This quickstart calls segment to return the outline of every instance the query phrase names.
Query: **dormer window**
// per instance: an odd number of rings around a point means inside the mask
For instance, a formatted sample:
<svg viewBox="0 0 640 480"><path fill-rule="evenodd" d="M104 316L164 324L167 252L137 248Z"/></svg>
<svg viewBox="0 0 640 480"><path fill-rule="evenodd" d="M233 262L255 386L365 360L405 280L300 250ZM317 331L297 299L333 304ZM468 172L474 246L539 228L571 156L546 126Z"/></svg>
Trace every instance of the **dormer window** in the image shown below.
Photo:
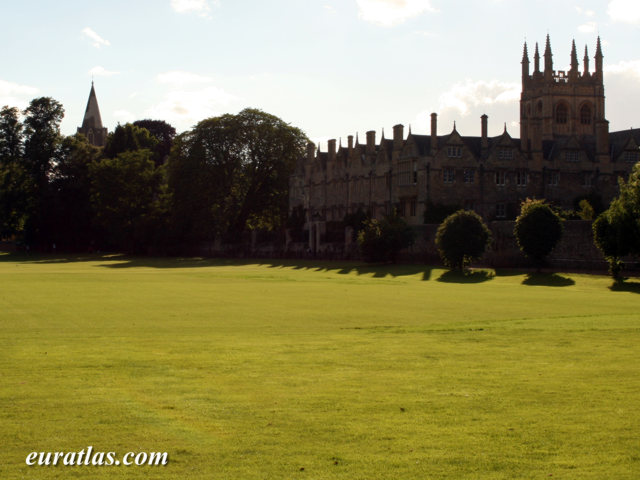
<svg viewBox="0 0 640 480"><path fill-rule="evenodd" d="M499 160L513 160L513 149L507 148L498 149L497 156Z"/></svg>
<svg viewBox="0 0 640 480"><path fill-rule="evenodd" d="M625 162L633 163L637 163L640 159L639 151L637 150L633 150L629 151L625 151L624 154L623 158Z"/></svg>
<svg viewBox="0 0 640 480"><path fill-rule="evenodd" d="M462 151L461 147L457 146L450 146L448 147L447 148L447 156L450 158L460 158L462 155Z"/></svg>
<svg viewBox="0 0 640 480"><path fill-rule="evenodd" d="M579 160L579 152L574 150L570 150L565 152L565 160L569 162L578 162Z"/></svg>

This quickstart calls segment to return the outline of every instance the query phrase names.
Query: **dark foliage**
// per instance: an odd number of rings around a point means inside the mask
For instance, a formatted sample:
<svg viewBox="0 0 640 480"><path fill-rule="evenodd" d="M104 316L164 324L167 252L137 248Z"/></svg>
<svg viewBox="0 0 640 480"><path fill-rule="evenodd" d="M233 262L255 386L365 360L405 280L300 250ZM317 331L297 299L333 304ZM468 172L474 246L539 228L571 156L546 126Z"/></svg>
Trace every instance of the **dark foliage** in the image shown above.
<svg viewBox="0 0 640 480"><path fill-rule="evenodd" d="M413 243L415 239L415 232L407 224L403 219L396 214L385 216L382 220L371 219L366 221L364 227L358 234L358 243L363 259L368 262L383 262L390 261L395 263L398 254L402 249L410 247Z"/></svg>
<svg viewBox="0 0 640 480"><path fill-rule="evenodd" d="M436 235L436 245L443 261L449 268L462 271L470 262L481 257L491 242L491 233L478 214L471 211L459 210L445 219L438 229Z"/></svg>
<svg viewBox="0 0 640 480"><path fill-rule="evenodd" d="M542 200L538 200L526 199L521 206L521 213L516 219L514 233L518 244L522 252L534 262L539 267L543 265L546 258L557 244L561 238L563 229L562 221L558 214L554 212L550 206Z"/></svg>

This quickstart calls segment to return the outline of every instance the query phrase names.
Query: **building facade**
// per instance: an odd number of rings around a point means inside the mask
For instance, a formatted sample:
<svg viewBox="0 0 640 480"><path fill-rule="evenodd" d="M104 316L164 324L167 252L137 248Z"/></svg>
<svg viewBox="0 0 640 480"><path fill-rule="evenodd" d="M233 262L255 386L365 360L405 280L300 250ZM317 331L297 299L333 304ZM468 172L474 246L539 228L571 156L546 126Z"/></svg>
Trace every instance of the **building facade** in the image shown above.
<svg viewBox="0 0 640 480"><path fill-rule="evenodd" d="M377 219L395 210L411 225L424 224L425 211L436 206L456 207L474 210L487 220L512 219L519 213L520 203L527 198L542 198L567 209L573 208L576 200L586 197L600 199L605 206L618 192L618 176L626 177L635 163L639 161L640 129L610 133L605 115L605 100L603 78L603 56L599 37L596 45L595 68L591 73L586 46L583 62L583 71L579 71L575 41L571 51L571 69L567 72L553 70L551 43L547 34L544 56L544 70L540 68L540 55L536 43L532 71L526 42L522 60L522 90L520 104L520 138L514 138L505 130L500 136L488 137L488 117L484 115L480 118L481 137L464 136L455 129L444 135L438 135L437 113L431 114L431 128L428 134L405 133L403 125L395 125L391 139L384 137L377 143L375 131L367 131L365 144L349 135L346 147L329 139L327 153L309 143L305 157L300 160L290 180L290 208L304 213L311 247L317 246L329 223L342 221L346 215L362 210Z"/></svg>

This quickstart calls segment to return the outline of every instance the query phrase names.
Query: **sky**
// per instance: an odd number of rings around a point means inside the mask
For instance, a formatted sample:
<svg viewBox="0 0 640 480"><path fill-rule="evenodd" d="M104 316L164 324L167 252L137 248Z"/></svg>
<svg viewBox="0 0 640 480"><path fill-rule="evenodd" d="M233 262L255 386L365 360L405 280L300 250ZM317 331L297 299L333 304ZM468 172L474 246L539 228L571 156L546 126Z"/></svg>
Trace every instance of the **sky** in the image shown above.
<svg viewBox="0 0 640 480"><path fill-rule="evenodd" d="M455 124L463 135L480 136L480 115L489 115L489 135L500 135L505 127L514 138L519 136L518 112L523 44L527 42L531 56L537 41L543 51L546 34L550 35L555 70L569 70L571 43L575 38L581 68L586 44L593 69L596 40L600 35L604 56L606 112L611 132L640 126L640 0L629 0L126 0L1 0L0 104L25 108L33 97L52 96L66 108L61 133L71 136L81 124L93 78L104 125L111 131L118 125L145 118L165 120L182 133L206 118L251 107L264 110L303 130L308 137L326 149L326 139L358 135L362 142L368 129L391 138L393 125L402 124L414 133L428 134L431 112L438 113L438 134L448 134Z"/></svg>

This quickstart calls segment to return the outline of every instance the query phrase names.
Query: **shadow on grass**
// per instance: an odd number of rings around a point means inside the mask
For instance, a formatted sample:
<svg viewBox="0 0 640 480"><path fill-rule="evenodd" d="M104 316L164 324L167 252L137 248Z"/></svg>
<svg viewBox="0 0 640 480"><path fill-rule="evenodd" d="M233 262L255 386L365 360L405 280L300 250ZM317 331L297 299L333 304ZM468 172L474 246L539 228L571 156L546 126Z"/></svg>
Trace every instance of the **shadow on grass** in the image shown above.
<svg viewBox="0 0 640 480"><path fill-rule="evenodd" d="M576 283L573 279L565 277L555 273L529 273L526 278L522 283L523 285L534 286L565 287L574 285Z"/></svg>
<svg viewBox="0 0 640 480"><path fill-rule="evenodd" d="M475 283L480 283L492 280L495 276L493 272L483 270L479 270L468 272L464 272L449 270L442 274L437 280L438 282L470 284Z"/></svg>
<svg viewBox="0 0 640 480"><path fill-rule="evenodd" d="M640 294L640 282L634 282L622 281L620 282L614 282L611 286L607 287L612 291L619 292L628 292L633 293Z"/></svg>

